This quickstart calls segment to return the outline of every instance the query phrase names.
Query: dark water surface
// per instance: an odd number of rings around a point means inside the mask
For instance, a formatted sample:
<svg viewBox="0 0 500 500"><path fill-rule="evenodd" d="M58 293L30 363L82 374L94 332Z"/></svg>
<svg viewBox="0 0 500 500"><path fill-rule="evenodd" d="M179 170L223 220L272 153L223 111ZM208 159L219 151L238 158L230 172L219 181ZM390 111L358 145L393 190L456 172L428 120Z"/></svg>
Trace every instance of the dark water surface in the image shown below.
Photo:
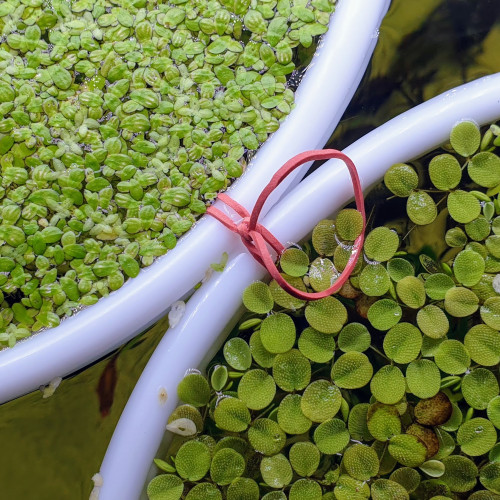
<svg viewBox="0 0 500 500"><path fill-rule="evenodd" d="M90 478L98 470L116 422L144 366L167 327L167 321L163 319L142 336L135 344L97 363L63 382L51 398L44 400L38 391L0 407L0 500L74 500L87 499L92 487ZM331 139L328 146L341 149L394 116L446 90L471 80L500 71L500 0L395 0L380 30L380 40L368 71L341 123ZM103 324L103 336L107 330Z"/></svg>

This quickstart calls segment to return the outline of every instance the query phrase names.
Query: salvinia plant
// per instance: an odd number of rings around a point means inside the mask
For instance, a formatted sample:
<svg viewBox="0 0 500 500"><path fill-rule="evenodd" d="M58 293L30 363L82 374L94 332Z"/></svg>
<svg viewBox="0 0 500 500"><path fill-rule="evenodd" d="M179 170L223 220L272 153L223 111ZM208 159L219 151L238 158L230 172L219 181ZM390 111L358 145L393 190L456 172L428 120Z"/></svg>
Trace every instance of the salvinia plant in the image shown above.
<svg viewBox="0 0 500 500"><path fill-rule="evenodd" d="M371 217L362 258L339 294L316 301L304 302L283 291L276 283L253 282L245 291L242 298L248 312L204 374L191 369L177 387L181 403L171 415L167 429L175 434L167 455L154 461L161 471L148 485L149 499L308 500L356 500L455 499L487 500L500 499L500 444L496 440L500 423L500 401L498 375L500 356L500 211L500 159L495 153L498 127L492 126L483 137L475 123L463 122L453 128L448 146L410 165L397 163L385 173L383 196L406 201L406 218L399 234L392 222L376 227ZM346 265L353 242L363 228L360 213L347 207L333 220L323 220L314 228L310 242L286 250L279 261L284 277L297 288L318 291L327 289ZM422 237L438 231L439 237Z"/></svg>
<svg viewBox="0 0 500 500"><path fill-rule="evenodd" d="M190 229L215 196L243 173L251 154L277 129L293 107L295 89L303 70L314 53L315 42L327 29L336 0L288 1L238 0L162 1L152 0L80 0L76 1L4 0L0 8L0 346L8 346L38 330L57 326L61 320L118 288L176 245L177 238Z"/></svg>

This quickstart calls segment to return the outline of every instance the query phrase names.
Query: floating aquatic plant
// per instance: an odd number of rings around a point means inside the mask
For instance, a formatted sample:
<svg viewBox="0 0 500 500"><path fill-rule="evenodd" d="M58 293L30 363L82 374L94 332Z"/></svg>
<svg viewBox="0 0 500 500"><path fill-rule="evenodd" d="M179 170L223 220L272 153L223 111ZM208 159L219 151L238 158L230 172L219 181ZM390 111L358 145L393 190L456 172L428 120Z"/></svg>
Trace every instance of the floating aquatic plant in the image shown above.
<svg viewBox="0 0 500 500"><path fill-rule="evenodd" d="M385 177L386 188L399 198L406 198L410 232L420 225L445 221L439 249L428 245L410 251L404 235L387 226L373 227L366 238L363 259L337 296L310 302L297 300L273 283L255 282L244 291L243 300L249 312L207 370L211 383L200 374L188 374L178 387L183 403L170 419L187 418L189 406L196 434L187 436L177 431L165 460L155 462L162 471L147 487L151 500L163 498L326 499L487 499L500 499L500 444L496 442L500 423L500 391L497 374L500 360L500 289L496 283L500 267L495 253L500 211L497 194L500 190L494 159L488 168L481 168L484 153L495 156L496 140L490 129L482 139L476 124L462 121L451 132L451 148L426 160L428 171L401 164L390 167ZM338 278L359 229L356 212L349 208L340 212L335 220L323 220L314 228L311 244L287 250L279 260L284 278L306 290L324 290ZM200 455L191 459L195 480L190 480L182 468L187 447L200 447ZM427 173L434 188L423 189ZM219 455L224 449L228 460Z"/></svg>
<svg viewBox="0 0 500 500"><path fill-rule="evenodd" d="M297 48L311 46L314 38L326 32L335 0L292 1L222 0L157 2L152 0L126 0L118 3L106 0L53 0L49 6L42 0L5 0L0 6L0 285L0 345L8 346L40 329L57 326L62 318L110 293L177 244L177 237L189 230L214 197L245 170L247 153L256 150L278 127L293 105L294 93L287 80L307 54Z"/></svg>

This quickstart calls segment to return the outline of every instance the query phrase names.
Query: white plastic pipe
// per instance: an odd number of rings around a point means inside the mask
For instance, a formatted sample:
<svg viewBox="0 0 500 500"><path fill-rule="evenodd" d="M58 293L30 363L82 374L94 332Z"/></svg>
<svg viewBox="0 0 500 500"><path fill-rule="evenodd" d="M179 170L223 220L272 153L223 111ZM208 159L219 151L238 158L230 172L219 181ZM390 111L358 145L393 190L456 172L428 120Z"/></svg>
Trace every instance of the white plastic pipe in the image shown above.
<svg viewBox="0 0 500 500"><path fill-rule="evenodd" d="M205 216L181 239L176 247L118 290L94 305L63 321L60 326L44 331L0 352L0 403L27 393L57 377L65 376L101 357L139 333L165 314L171 304L190 291L202 279L210 264L219 261L223 252L234 247L234 239L218 222ZM276 170L289 158L302 151L322 147L329 138L353 95L365 70L377 40L379 26L389 6L390 0L341 0L332 18L330 28L316 54L296 94L296 107L280 128L261 148L249 166L247 172L230 189L231 196L247 208L251 207ZM263 214L287 188L307 170L307 164L280 188L267 203Z"/></svg>
<svg viewBox="0 0 500 500"><path fill-rule="evenodd" d="M214 276L197 291L187 303L185 315L177 326L169 330L156 349L137 384L121 416L101 466L102 484L99 500L137 500L146 480L153 472L150 466L163 438L168 417L177 404L176 387L188 368L203 369L224 342L228 327L236 321L243 290L251 283L265 276L265 270L245 251L232 259L222 274ZM399 116L360 139L343 151L355 162L365 190L381 180L386 170L394 163L408 161L437 147L448 139L450 130L457 121L470 118L481 124L486 124L500 118L500 73L470 83L449 91ZM263 223L280 241L299 241L308 234L317 222L336 211L352 198L352 186L346 169L340 160L330 160L308 177L268 213Z"/></svg>

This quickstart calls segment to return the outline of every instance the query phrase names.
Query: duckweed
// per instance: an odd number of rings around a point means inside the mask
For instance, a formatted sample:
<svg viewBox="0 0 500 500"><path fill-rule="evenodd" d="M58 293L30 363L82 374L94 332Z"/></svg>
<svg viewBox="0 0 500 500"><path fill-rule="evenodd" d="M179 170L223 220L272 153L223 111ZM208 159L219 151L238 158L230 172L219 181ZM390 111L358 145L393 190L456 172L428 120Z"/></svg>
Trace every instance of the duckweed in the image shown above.
<svg viewBox="0 0 500 500"><path fill-rule="evenodd" d="M68 316L108 295L175 246L178 238L192 227L216 195L242 174L251 155L278 127L294 106L294 88L315 39L326 32L335 0L294 1L222 0L160 2L144 0L79 0L75 1L5 0L0 7L0 305L0 346L13 346L16 341L44 328L53 328ZM261 297L262 307L266 308L270 297Z"/></svg>

